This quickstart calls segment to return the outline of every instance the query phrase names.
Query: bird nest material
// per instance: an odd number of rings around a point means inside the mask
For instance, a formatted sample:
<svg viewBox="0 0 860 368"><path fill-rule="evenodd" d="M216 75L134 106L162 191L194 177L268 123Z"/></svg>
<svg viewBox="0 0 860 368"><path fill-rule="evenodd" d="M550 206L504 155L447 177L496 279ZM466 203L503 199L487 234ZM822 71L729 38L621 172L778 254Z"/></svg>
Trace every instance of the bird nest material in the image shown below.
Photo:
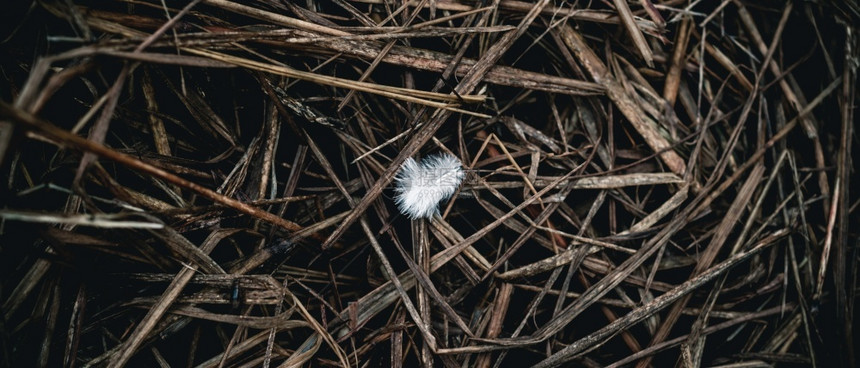
<svg viewBox="0 0 860 368"><path fill-rule="evenodd" d="M45 1L4 4L0 52L0 164L4 177L0 199L0 304L0 364L7 366L367 367L682 366L688 367L857 366L854 320L858 260L856 167L853 155L858 57L858 7L853 1L579 1L362 0ZM419 183L442 190L429 200L396 185ZM396 204L406 192L423 206L404 216ZM456 181L427 178L437 160Z"/></svg>

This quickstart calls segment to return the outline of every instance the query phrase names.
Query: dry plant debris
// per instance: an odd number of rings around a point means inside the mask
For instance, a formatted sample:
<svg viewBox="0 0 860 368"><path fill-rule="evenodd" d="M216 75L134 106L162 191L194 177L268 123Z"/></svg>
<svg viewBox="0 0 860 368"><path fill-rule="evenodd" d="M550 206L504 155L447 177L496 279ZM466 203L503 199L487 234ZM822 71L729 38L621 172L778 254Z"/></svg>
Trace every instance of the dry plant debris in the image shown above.
<svg viewBox="0 0 860 368"><path fill-rule="evenodd" d="M6 3L0 29L0 168L4 174L0 200L0 362L3 366L370 367L469 367L858 366L854 324L858 259L855 118L860 10L854 1L692 1L337 0L45 1ZM395 207L395 178L405 162L436 154L453 155L464 164L465 180L432 217L411 220Z"/></svg>

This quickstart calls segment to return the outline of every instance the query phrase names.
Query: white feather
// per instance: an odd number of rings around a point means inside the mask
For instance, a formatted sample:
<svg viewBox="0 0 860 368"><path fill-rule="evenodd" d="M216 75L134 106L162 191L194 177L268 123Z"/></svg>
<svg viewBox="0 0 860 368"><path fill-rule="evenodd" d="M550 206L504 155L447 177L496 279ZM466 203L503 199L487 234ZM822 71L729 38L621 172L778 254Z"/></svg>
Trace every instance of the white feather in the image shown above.
<svg viewBox="0 0 860 368"><path fill-rule="evenodd" d="M408 158L396 177L397 184L395 202L402 213L411 219L428 218L439 212L437 207L440 202L449 198L457 189L465 176L460 160L456 157L446 153L426 157L419 163L412 158Z"/></svg>

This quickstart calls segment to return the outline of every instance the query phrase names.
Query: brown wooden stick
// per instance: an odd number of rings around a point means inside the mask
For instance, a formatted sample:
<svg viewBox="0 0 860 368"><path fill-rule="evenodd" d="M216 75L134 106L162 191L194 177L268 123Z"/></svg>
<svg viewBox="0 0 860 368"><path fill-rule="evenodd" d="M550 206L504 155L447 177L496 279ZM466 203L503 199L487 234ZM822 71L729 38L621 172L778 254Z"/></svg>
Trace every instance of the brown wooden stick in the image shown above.
<svg viewBox="0 0 860 368"><path fill-rule="evenodd" d="M692 22L689 17L685 17L682 21L678 31L678 36L676 40L671 60L671 65L666 77L664 86L663 97L672 107L677 97L681 79L681 70L685 63L687 45L690 37Z"/></svg>

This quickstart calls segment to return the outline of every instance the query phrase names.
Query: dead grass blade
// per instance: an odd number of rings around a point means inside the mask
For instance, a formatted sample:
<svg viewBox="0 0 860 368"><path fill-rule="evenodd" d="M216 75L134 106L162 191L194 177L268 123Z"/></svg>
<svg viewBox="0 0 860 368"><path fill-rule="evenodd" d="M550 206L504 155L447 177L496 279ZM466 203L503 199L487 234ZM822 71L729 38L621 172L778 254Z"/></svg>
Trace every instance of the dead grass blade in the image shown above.
<svg viewBox="0 0 860 368"><path fill-rule="evenodd" d="M857 366L853 323L859 273L854 225L858 220L854 149L859 7L842 2L662 1L561 2L414 0L255 1L195 0L178 5L156 0L117 3L44 0L27 7L8 7L0 33L0 178L0 270L0 308L0 366L367 367L639 366ZM429 219L409 220L392 201L403 181L394 182L405 161L444 152L462 160L465 178ZM429 191L438 183L428 176L411 181Z"/></svg>

